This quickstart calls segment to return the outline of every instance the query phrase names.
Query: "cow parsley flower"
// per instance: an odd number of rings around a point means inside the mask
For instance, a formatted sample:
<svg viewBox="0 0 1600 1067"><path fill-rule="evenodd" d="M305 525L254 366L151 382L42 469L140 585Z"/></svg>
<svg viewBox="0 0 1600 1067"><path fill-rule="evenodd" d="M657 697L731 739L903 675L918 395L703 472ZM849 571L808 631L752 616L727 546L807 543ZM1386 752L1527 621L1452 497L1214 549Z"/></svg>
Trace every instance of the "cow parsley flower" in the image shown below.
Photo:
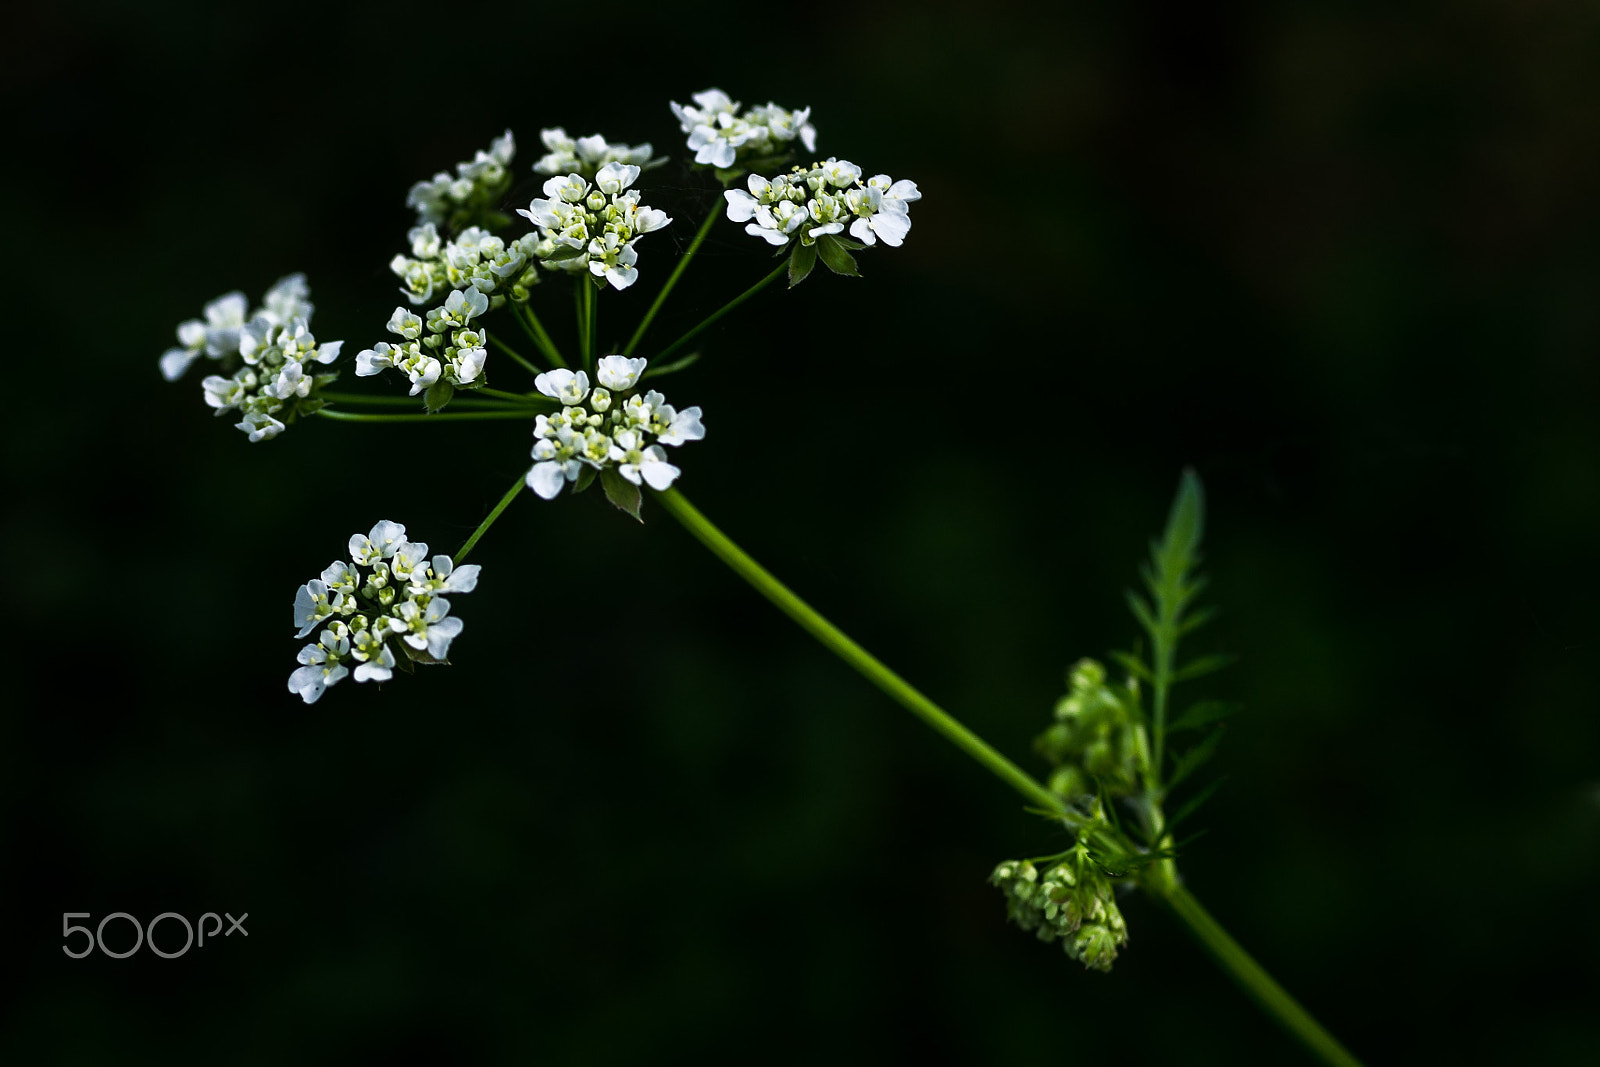
<svg viewBox="0 0 1600 1067"><path fill-rule="evenodd" d="M490 298L476 287L451 291L444 304L429 311L425 319L402 307L396 307L385 328L400 339L397 343L381 342L357 354L355 374L359 377L374 376L391 367L407 375L411 383L411 396L423 393L442 380L454 388L474 388L486 385L487 332L472 322L490 308Z"/></svg>
<svg viewBox="0 0 1600 1067"><path fill-rule="evenodd" d="M740 111L741 105L719 89L712 88L693 95L694 107L671 102L671 107L684 133L688 134L687 147L694 152L694 163L716 167L721 171L776 162L790 151L792 143L797 140L810 152L815 151L816 130L809 122L810 108L791 112L773 103Z"/></svg>
<svg viewBox="0 0 1600 1067"><path fill-rule="evenodd" d="M598 361L594 386L586 372L561 369L539 375L534 381L539 391L563 404L560 413L537 416L532 454L535 461L527 476L527 485L544 499L554 499L566 484L578 481L586 472L592 474L614 469L619 476L636 487L642 484L661 491L669 487L681 472L668 459L662 445L675 446L705 437L699 407L677 410L656 390L639 391L648 360L609 354Z"/></svg>
<svg viewBox="0 0 1600 1067"><path fill-rule="evenodd" d="M600 168L609 163L631 164L647 169L665 162L665 157L652 158L652 145L648 143L635 146L610 142L598 134L572 139L562 127L541 129L540 138L548 152L532 166L536 173L555 176L575 173L591 181Z"/></svg>
<svg viewBox="0 0 1600 1067"><path fill-rule="evenodd" d="M532 254L549 269L586 271L617 289L628 288L637 278L635 242L644 234L666 227L672 220L663 212L641 204L639 191L629 188L642 172L638 165L612 162L599 168L592 183L577 172L552 177L542 186L546 197L533 199L528 208L517 211L538 227L538 240Z"/></svg>
<svg viewBox="0 0 1600 1067"><path fill-rule="evenodd" d="M390 270L402 281L401 291L414 306L432 301L436 292L471 287L492 296L492 307L499 308L507 297L520 303L528 300L528 290L539 281L532 256L539 237L530 232L508 242L477 226L469 226L447 242L441 239L433 223L423 223L407 233L412 255L398 254L390 261Z"/></svg>
<svg viewBox="0 0 1600 1067"><path fill-rule="evenodd" d="M446 171L437 172L433 178L415 183L408 192L407 206L416 209L418 225L429 223L455 231L490 220L511 182L508 168L515 154L515 144L512 132L508 130L499 138L495 139L487 150L479 150L472 161L457 163L455 177Z"/></svg>
<svg viewBox="0 0 1600 1067"><path fill-rule="evenodd" d="M873 245L880 241L897 248L910 230L909 205L922 196L912 180L895 181L882 174L863 180L861 168L848 161L831 158L769 179L753 172L747 179L745 188L724 191L729 221L746 223L746 232L779 247L798 237L802 245L812 245L821 237L845 232L860 245Z"/></svg>
<svg viewBox="0 0 1600 1067"><path fill-rule="evenodd" d="M428 544L408 541L404 525L383 519L366 534L356 533L349 540L349 561L336 560L297 592L294 609L297 637L303 637L322 627L315 643L304 646L299 655L301 666L290 675L287 688L309 705L321 697L324 690L352 675L357 683L389 681L398 666L409 671L413 663L446 663L450 645L465 627L444 595L468 594L477 587L479 565L454 566L450 556L431 555Z"/></svg>
<svg viewBox="0 0 1600 1067"><path fill-rule="evenodd" d="M226 294L205 307L206 320L191 320L178 326L179 338L187 347L171 349L161 358L161 369L167 380L176 380L201 353L220 363L219 372L201 381L203 400L219 415L237 411L243 418L235 425L254 442L275 438L298 416L308 414L322 406L314 394L337 375L315 373L315 367L333 362L341 353L342 341L318 342L309 327L313 308L304 274L293 274L280 279L265 295L261 305L247 315L243 293Z"/></svg>

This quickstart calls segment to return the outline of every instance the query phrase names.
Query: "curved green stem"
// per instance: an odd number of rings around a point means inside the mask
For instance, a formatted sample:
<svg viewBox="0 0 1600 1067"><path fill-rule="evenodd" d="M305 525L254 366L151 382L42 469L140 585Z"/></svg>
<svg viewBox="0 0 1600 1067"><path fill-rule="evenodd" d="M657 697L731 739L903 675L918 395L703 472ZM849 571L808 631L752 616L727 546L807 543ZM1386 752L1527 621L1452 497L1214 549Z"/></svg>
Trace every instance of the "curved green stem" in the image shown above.
<svg viewBox="0 0 1600 1067"><path fill-rule="evenodd" d="M376 414L345 412L327 408L319 409L315 414L320 417L341 421L364 423L402 423L513 419L530 420L539 413L532 406L518 409L509 408L502 410L481 410L469 412L445 412L433 414Z"/></svg>
<svg viewBox="0 0 1600 1067"><path fill-rule="evenodd" d="M800 626L892 698L1033 803L1072 822L1083 821L1060 797L1045 787L896 674L799 598L713 525L674 488L655 495L670 514L727 565Z"/></svg>
<svg viewBox="0 0 1600 1067"><path fill-rule="evenodd" d="M321 392L316 396L331 403L344 403L377 407L405 407L414 409L422 403L421 398L416 396L367 395L330 392ZM451 403L473 407L487 407L497 409L505 409L509 402L494 400L478 400L469 394L458 395ZM528 398L518 394L518 405L527 405Z"/></svg>
<svg viewBox="0 0 1600 1067"><path fill-rule="evenodd" d="M677 350L738 306L784 274L788 268L788 260L784 259L774 271L730 301L653 357L652 361L659 361Z"/></svg>
<svg viewBox="0 0 1600 1067"><path fill-rule="evenodd" d="M536 376L541 373L540 369L524 357L495 334L488 334L489 341L500 349L508 356L530 373Z"/></svg>
<svg viewBox="0 0 1600 1067"><path fill-rule="evenodd" d="M810 634L897 702L949 740L1023 796L1078 829L1088 822L1057 796L910 685L799 598L723 534L676 490L671 489L655 494L663 507L708 549ZM1140 880L1154 895L1165 901L1216 959L1262 1007L1332 1067L1360 1067L1359 1063L1250 957L1178 882L1164 880Z"/></svg>
<svg viewBox="0 0 1600 1067"><path fill-rule="evenodd" d="M1163 894L1159 894L1213 957L1263 1009L1273 1016L1293 1035L1301 1040L1310 1051L1332 1067L1361 1067L1361 1063L1330 1034L1248 954L1184 887L1176 884Z"/></svg>
<svg viewBox="0 0 1600 1067"><path fill-rule="evenodd" d="M536 315L528 305L511 302L509 306L512 314L542 353L557 367L567 367L566 362Z"/></svg>
<svg viewBox="0 0 1600 1067"><path fill-rule="evenodd" d="M479 525L453 557L454 565L459 566L486 531L501 515L526 484L526 475L519 475L517 479L489 514Z"/></svg>
<svg viewBox="0 0 1600 1067"><path fill-rule="evenodd" d="M719 214L718 207L714 205L700 226L685 253L679 259L673 271L657 295L622 352L626 357L631 355L662 305L697 252Z"/></svg>
<svg viewBox="0 0 1600 1067"><path fill-rule="evenodd" d="M487 387L481 387L471 391L472 392L514 403L526 405L532 403L537 399L548 402L548 398L531 396L524 394L495 389Z"/></svg>

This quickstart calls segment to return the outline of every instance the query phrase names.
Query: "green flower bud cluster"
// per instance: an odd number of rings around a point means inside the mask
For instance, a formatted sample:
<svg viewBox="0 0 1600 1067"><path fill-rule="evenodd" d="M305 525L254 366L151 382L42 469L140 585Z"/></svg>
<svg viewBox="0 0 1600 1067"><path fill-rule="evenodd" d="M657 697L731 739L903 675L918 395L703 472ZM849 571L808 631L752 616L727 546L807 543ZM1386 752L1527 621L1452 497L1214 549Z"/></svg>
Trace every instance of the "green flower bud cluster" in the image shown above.
<svg viewBox="0 0 1600 1067"><path fill-rule="evenodd" d="M1061 857L1055 857L1042 874L1030 860L1006 861L998 865L988 880L1005 894L1009 918L1047 943L1059 939L1067 955L1093 969L1108 973L1120 947L1128 943L1127 927L1115 900L1113 882L1095 862L1082 842Z"/></svg>
<svg viewBox="0 0 1600 1067"><path fill-rule="evenodd" d="M1069 692L1055 705L1055 722L1034 740L1034 749L1057 766L1048 783L1054 792L1071 799L1101 790L1114 797L1138 792L1138 772L1148 747L1136 689L1107 684L1105 667L1091 659L1082 659L1068 671Z"/></svg>

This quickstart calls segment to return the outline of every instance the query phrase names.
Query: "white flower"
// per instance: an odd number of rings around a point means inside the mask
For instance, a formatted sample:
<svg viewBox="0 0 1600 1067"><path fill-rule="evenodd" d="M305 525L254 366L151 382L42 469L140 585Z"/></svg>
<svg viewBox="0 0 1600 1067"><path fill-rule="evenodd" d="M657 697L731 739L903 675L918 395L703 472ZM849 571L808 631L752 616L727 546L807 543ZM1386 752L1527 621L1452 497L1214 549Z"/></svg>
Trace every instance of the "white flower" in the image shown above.
<svg viewBox="0 0 1600 1067"><path fill-rule="evenodd" d="M339 661L351 651L349 639L335 629L336 624L323 632L318 644L305 646L297 658L304 665L293 672L288 682L289 691L300 696L306 704L314 703L326 688L335 684L349 674L348 670Z"/></svg>
<svg viewBox="0 0 1600 1067"><path fill-rule="evenodd" d="M450 643L465 628L461 619L449 615L450 602L442 597L428 598L426 606L420 606L416 600L408 600L401 603L397 617L391 615L390 624L392 631L403 635L403 640L414 649L427 651L433 659L446 660Z"/></svg>
<svg viewBox="0 0 1600 1067"><path fill-rule="evenodd" d="M426 543L415 543L407 541L394 546L392 553L389 553L391 574L397 579L408 582L418 567L426 567L429 547Z"/></svg>
<svg viewBox="0 0 1600 1067"><path fill-rule="evenodd" d="M263 412L251 412L235 427L247 433L249 441L253 443L274 438L286 428L284 423Z"/></svg>
<svg viewBox="0 0 1600 1067"><path fill-rule="evenodd" d="M304 637L323 621L334 616L342 605L346 594L340 590L331 590L323 579L313 579L300 588L294 606L295 621L299 628L295 636Z"/></svg>
<svg viewBox="0 0 1600 1067"><path fill-rule="evenodd" d="M411 579L410 590L413 596L424 594L435 595L473 592L479 579L480 566L475 564L454 568L451 557L444 555L435 555L426 571L420 568L414 572Z"/></svg>
<svg viewBox="0 0 1600 1067"><path fill-rule="evenodd" d="M387 647L386 639L391 631L387 624L374 628L362 628L351 633L351 657L359 663L354 672L354 680L360 684L369 680L381 682L391 680L396 661L393 651Z"/></svg>
<svg viewBox="0 0 1600 1067"><path fill-rule="evenodd" d="M541 391L564 402L560 413L536 417L532 455L535 462L527 474L526 483L543 499L554 499L566 484L577 480L586 467L598 470L613 468L626 480L660 490L670 487L681 471L669 461L661 445L675 446L705 437L698 406L678 413L657 390L634 393L647 368L647 360L608 354L597 362L596 373L600 383L591 393L584 372L552 371L537 380Z"/></svg>
<svg viewBox="0 0 1600 1067"><path fill-rule="evenodd" d="M598 361L596 368L599 383L609 389L619 391L630 389L639 379L648 364L645 358L631 358L621 355L606 355Z"/></svg>
<svg viewBox="0 0 1600 1067"><path fill-rule="evenodd" d="M535 378L535 388L545 395L561 401L568 405L579 405L588 394L590 384L588 375L583 371L574 372L568 369L563 368L539 374Z"/></svg>
<svg viewBox="0 0 1600 1067"><path fill-rule="evenodd" d="M353 534L349 540L348 549L352 559L356 564L370 566L378 560L391 558L398 547L406 543L406 526L389 520L381 520L365 535Z"/></svg>
<svg viewBox="0 0 1600 1067"><path fill-rule="evenodd" d="M694 152L695 163L728 169L740 162L770 157L787 151L787 145L797 139L810 151L814 151L816 131L809 122L810 108L791 112L773 103L739 112L740 106L720 90L711 89L694 95L695 107L689 107L673 102L671 106L683 132L688 134L687 147Z"/></svg>

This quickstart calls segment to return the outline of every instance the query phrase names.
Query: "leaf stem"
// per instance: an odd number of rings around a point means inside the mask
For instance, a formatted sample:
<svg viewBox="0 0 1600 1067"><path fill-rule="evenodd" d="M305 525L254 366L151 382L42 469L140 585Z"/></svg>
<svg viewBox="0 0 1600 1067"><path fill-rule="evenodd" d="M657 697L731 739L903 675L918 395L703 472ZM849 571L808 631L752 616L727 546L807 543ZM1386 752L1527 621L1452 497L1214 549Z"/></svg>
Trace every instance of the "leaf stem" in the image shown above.
<svg viewBox="0 0 1600 1067"><path fill-rule="evenodd" d="M536 376L541 373L540 369L524 357L504 341L496 333L492 333L488 335L489 341L501 349L504 353L530 373Z"/></svg>
<svg viewBox="0 0 1600 1067"><path fill-rule="evenodd" d="M526 484L526 475L520 475L490 513L479 525L453 557L453 564L459 566L486 531L501 515Z"/></svg>
<svg viewBox="0 0 1600 1067"><path fill-rule="evenodd" d="M1221 967L1270 1015L1330 1067L1361 1067L1361 1063L1326 1030L1244 950L1182 885L1174 885L1160 896Z"/></svg>
<svg viewBox="0 0 1600 1067"><path fill-rule="evenodd" d="M481 410L469 412L447 412L432 414L377 414L346 412L325 408L319 409L315 414L320 417L341 421L365 423L403 423L511 419L532 420L538 412L532 406L517 409L509 408L502 410Z"/></svg>
<svg viewBox="0 0 1600 1067"><path fill-rule="evenodd" d="M794 594L711 523L674 488L655 494L665 509L717 557L811 635L896 701L1034 804L1075 824L1086 822L1062 800L896 674Z"/></svg>
<svg viewBox="0 0 1600 1067"><path fill-rule="evenodd" d="M707 236L711 227L719 215L716 205L714 205L702 223L684 254L680 257L673 271L657 295L622 352L623 356L631 356L655 316Z"/></svg>
<svg viewBox="0 0 1600 1067"><path fill-rule="evenodd" d="M525 331L544 355L557 367L566 367L567 363L560 354L541 322L528 304L509 302L513 317L517 319Z"/></svg>
<svg viewBox="0 0 1600 1067"><path fill-rule="evenodd" d="M764 278L730 301L651 358L657 362L674 352L725 315L784 274L789 266L786 258L782 263Z"/></svg>

